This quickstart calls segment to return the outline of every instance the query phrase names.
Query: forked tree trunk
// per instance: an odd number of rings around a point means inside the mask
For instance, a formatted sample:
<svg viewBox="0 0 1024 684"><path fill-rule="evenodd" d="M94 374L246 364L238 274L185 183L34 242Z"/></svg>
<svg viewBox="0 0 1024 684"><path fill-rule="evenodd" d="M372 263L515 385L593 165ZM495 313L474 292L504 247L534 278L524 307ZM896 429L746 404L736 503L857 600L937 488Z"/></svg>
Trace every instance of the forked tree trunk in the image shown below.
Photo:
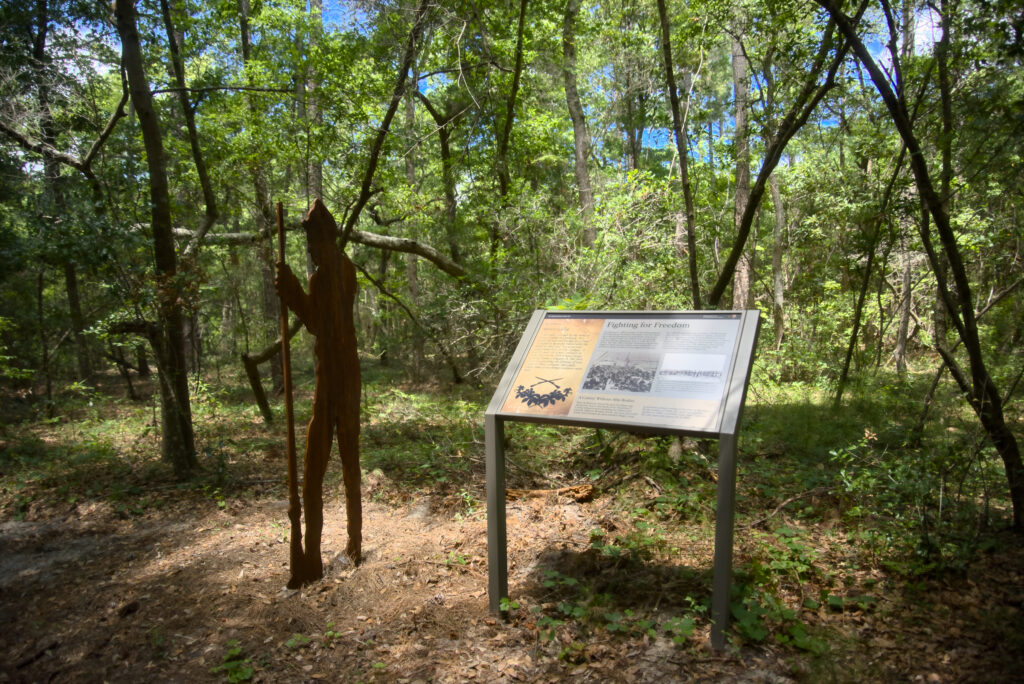
<svg viewBox="0 0 1024 684"><path fill-rule="evenodd" d="M182 298L177 276L177 261L171 221L170 200L159 119L154 108L145 71L133 0L115 0L115 11L117 27L122 47L122 61L129 84L131 101L139 121L145 147L150 187L151 217L157 285L157 326L150 338L158 364L161 403L162 455L172 466L179 477L187 477L198 465L195 449L184 348Z"/></svg>
<svg viewBox="0 0 1024 684"><path fill-rule="evenodd" d="M950 102L951 87L945 62L952 23L951 8L942 6L943 35L936 47L943 115L943 134L940 141L942 164L940 175L942 195L937 191L902 90L894 91L888 78L857 33L856 20L850 18L831 0L816 0L833 19L870 75L907 149L918 192L932 219L939 238L941 252L935 249L931 233L922 225L922 239L931 266L939 282L940 295L950 323L955 327L968 357L967 373L942 339L936 339L937 349L970 404L1004 464L1013 511L1013 526L1018 531L1024 530L1024 465L1016 438L1007 424L1003 410L1004 401L988 369L983 353L970 282L947 206L949 182L952 176L951 157L952 122ZM943 272L947 270L954 283L952 288Z"/></svg>

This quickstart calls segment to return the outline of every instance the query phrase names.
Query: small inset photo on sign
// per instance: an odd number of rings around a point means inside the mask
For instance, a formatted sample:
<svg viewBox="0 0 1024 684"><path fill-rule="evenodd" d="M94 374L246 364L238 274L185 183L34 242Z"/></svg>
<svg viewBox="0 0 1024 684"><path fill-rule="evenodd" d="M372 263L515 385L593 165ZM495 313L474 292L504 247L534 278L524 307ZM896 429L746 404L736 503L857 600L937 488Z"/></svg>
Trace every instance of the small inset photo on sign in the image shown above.
<svg viewBox="0 0 1024 684"><path fill-rule="evenodd" d="M580 391L606 391L640 393L650 393L659 366L659 355L633 351L606 351L597 353L586 372Z"/></svg>

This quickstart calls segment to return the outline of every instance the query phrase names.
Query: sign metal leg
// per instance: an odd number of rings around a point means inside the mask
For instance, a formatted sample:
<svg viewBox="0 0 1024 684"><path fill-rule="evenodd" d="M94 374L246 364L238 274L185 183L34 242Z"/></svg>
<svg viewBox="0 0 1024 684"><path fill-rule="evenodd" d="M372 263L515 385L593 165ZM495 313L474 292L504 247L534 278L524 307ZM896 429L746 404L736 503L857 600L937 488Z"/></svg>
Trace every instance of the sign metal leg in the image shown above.
<svg viewBox="0 0 1024 684"><path fill-rule="evenodd" d="M505 465L504 444L504 421L489 413L485 418L487 526L488 550L488 580L489 608L492 613L500 612L502 598L508 598L507 545Z"/></svg>
<svg viewBox="0 0 1024 684"><path fill-rule="evenodd" d="M733 547L737 436L733 434L721 434L719 441L719 453L714 560L712 598L712 611L711 644L713 649L721 651L725 645L725 634L729 620L729 608Z"/></svg>

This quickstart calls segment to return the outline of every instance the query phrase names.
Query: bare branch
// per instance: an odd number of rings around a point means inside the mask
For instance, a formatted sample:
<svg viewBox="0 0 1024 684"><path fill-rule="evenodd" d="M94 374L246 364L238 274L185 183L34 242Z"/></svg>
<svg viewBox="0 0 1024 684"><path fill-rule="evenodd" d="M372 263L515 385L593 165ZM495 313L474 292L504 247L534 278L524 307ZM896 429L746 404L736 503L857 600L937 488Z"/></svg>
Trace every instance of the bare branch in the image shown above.
<svg viewBox="0 0 1024 684"><path fill-rule="evenodd" d="M469 273L461 266L430 245L420 243L412 239L382 235L363 231L354 230L349 234L352 242L381 249L385 249L418 255L431 262L444 272L458 279L469 278Z"/></svg>

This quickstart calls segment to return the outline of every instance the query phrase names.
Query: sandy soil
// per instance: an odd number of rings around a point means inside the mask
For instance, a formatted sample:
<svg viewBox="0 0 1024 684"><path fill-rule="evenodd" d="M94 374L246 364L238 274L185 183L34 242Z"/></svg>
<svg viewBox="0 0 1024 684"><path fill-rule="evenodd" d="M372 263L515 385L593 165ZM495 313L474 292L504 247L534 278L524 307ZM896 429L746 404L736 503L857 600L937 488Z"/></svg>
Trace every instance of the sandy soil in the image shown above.
<svg viewBox="0 0 1024 684"><path fill-rule="evenodd" d="M326 492L324 547L326 578L299 591L287 591L288 527L280 455L270 448L245 470L253 479L233 482L230 498L168 482L141 481L142 491L113 506L110 497L65 504L53 496L0 523L0 682L140 682L254 681L555 682L1018 681L1024 658L1024 549L1016 536L984 556L965 574L924 581L883 576L841 576L848 545L828 527L804 530L830 574L846 585L828 587L828 592L862 592L869 579L876 602L868 609L803 611L799 620L828 637L829 651L816 657L770 638L759 644L737 642L721 654L709 650L706 618L682 644L674 644L664 630L612 632L599 622L553 622L563 605L576 600L570 589L547 582L552 571L579 578L616 613L631 610L659 625L708 598L713 547L706 522L680 526L672 551L629 562L601 555L592 548L592 530L603 530L611 539L637 530L610 492L584 503L554 493L508 502L510 595L519 604L507 622L488 614L485 513L472 497L406 493L378 471L364 475L364 561L356 568L345 562L345 502L338 491ZM738 530L735 564L749 566L759 547L754 530ZM822 586L779 586L779 595L795 607ZM656 483L637 478L629 486L654 488L633 497L656 496ZM125 449L153 449L132 439Z"/></svg>

